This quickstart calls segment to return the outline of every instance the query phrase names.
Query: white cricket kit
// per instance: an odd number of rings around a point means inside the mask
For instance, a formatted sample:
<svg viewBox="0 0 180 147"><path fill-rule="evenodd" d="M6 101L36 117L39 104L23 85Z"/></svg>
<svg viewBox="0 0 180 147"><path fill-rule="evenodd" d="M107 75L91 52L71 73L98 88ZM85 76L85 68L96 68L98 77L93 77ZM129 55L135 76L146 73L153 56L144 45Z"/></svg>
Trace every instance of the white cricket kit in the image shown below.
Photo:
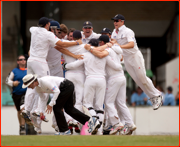
<svg viewBox="0 0 180 147"><path fill-rule="evenodd" d="M114 70L111 66L106 66L106 71L108 79L107 81L107 85L105 99L105 109L108 115L108 120L112 126L116 124L120 122L119 121L118 116L119 116L120 120L124 125L125 123L129 124L133 124L132 117L128 108L126 105L126 79L124 75L124 73L121 66L121 70L119 71ZM109 55L116 63L121 65L120 61L120 54L116 54L111 48L108 48L105 50L109 52ZM119 48L119 53L122 53L122 51L118 44L114 47L115 49ZM117 117L117 113L118 111L118 115ZM116 105L116 110L115 108ZM126 121L124 122L121 121ZM115 107L114 105L115 103Z"/></svg>
<svg viewBox="0 0 180 147"><path fill-rule="evenodd" d="M98 39L101 35L102 34L98 34L92 31L92 33L89 37L85 38L85 36L82 30L81 32L82 36L82 40L83 44L88 44L88 42L92 39Z"/></svg>
<svg viewBox="0 0 180 147"><path fill-rule="evenodd" d="M106 87L105 72L105 68L106 64L113 67L114 69L119 70L120 70L121 66L119 64L115 64L110 57L106 57L102 59L96 57L90 53L88 52L87 52L82 55L84 55L84 59L82 60L78 60L74 62L67 64L66 67L68 69L75 69L79 66L83 65L84 63L86 78L84 86L84 94L83 105L89 109L90 113L92 116L96 116L96 113L95 110L100 113L97 114L98 115L99 114L99 121L102 122L103 122L104 118L103 112L103 107L105 92ZM93 108L93 103L94 103L94 107ZM95 96L95 100L94 98Z"/></svg>
<svg viewBox="0 0 180 147"><path fill-rule="evenodd" d="M47 104L46 98L46 94L49 93L53 93L53 97L50 102L49 104L52 108L56 103L56 100L58 97L60 93L60 91L59 87L61 82L63 82L64 78L63 77L49 76L43 76L45 77L38 78L38 82L39 84L36 88L36 90L40 97L40 103L39 112L40 112L44 113L45 111L45 107L43 106Z"/></svg>
<svg viewBox="0 0 180 147"><path fill-rule="evenodd" d="M119 31L117 35L115 28L113 31L111 38L116 39L118 43L118 44L123 45L127 44L129 42L134 42L134 47L130 49L123 49L124 64L125 64L126 69L131 76L137 84L137 85L141 87L141 88L150 98L159 96L161 94L154 86L151 80L146 76L146 72L144 62L143 56L139 49L138 50L137 44L135 39L135 35L133 31L125 26L126 25L124 25L119 28L118 27Z"/></svg>
<svg viewBox="0 0 180 147"><path fill-rule="evenodd" d="M61 63L61 55L62 53L56 49L52 47L51 47L48 52L47 58L46 58L49 68L51 77L52 76L64 77L63 76L63 71Z"/></svg>
<svg viewBox="0 0 180 147"><path fill-rule="evenodd" d="M40 27L31 27L30 30L31 34L30 53L30 57L28 58L27 65L27 74L37 74L39 78L40 77L50 75L49 68L46 59L48 52L48 51L50 47L54 47L57 41L59 41L59 40L52 32L48 31L44 28ZM37 107L38 98L39 96L35 90L36 89L32 89L28 88L27 89L25 97L25 110L33 112ZM32 102L32 101L35 101L34 105ZM48 94L47 96L47 101L48 99ZM33 105L33 109L32 108Z"/></svg>
<svg viewBox="0 0 180 147"><path fill-rule="evenodd" d="M82 65L80 66L75 69L71 69L67 71L66 71L65 75L66 79L67 79L73 82L73 83L75 87L75 91L76 99L75 108L76 108L82 112L83 112L82 107L83 96L84 90L84 84L85 78L84 69L84 65ZM76 55L85 53L86 52L88 51L84 48L84 44L79 45L66 48L71 52ZM64 55L64 58L66 63L70 63L76 61L76 59L67 55Z"/></svg>

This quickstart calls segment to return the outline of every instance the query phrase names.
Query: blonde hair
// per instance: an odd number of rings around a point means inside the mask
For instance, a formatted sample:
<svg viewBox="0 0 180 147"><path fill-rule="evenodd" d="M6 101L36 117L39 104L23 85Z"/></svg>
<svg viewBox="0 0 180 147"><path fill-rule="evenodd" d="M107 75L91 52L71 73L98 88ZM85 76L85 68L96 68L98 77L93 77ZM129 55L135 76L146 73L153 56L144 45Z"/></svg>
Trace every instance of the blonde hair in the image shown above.
<svg viewBox="0 0 180 147"><path fill-rule="evenodd" d="M61 24L60 27L61 29L60 30L65 33L67 34L68 33L68 29L66 25L65 24Z"/></svg>

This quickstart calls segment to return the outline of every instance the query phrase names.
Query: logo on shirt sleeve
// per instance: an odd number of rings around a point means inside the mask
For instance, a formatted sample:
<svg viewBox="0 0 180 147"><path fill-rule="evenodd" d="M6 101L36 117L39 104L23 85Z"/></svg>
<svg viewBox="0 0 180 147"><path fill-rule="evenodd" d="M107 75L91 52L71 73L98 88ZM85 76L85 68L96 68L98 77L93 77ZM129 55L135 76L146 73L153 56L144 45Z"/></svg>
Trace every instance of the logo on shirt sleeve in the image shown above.
<svg viewBox="0 0 180 147"><path fill-rule="evenodd" d="M50 90L53 91L58 87L55 86Z"/></svg>

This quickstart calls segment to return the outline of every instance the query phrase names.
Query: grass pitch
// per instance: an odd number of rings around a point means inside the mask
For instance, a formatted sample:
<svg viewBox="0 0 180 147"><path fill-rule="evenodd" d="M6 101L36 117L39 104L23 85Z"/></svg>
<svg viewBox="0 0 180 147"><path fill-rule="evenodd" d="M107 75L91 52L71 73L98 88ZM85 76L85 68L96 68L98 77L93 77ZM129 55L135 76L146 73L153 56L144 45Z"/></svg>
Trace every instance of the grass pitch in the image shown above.
<svg viewBox="0 0 180 147"><path fill-rule="evenodd" d="M44 135L28 135L24 136L1 136L1 146L179 146L179 136L167 136L163 135L151 136L140 136L136 135L130 136L124 136L114 135L110 136L110 135L99 136L95 135L89 136L82 136L78 135L64 136Z"/></svg>

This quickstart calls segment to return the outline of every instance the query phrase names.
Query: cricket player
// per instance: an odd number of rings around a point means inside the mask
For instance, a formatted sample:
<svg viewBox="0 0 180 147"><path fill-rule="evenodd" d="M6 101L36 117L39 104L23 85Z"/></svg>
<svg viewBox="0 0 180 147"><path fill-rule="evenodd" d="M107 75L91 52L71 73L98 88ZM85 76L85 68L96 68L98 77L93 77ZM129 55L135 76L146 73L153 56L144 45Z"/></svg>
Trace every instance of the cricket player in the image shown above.
<svg viewBox="0 0 180 147"><path fill-rule="evenodd" d="M109 133L111 135L113 135L122 130L124 126L125 125L121 123L121 118L123 118L128 125L131 126L131 131L134 131L136 128L132 119L132 117L128 108L126 105L126 79L124 75L124 73L121 66L120 71L118 71L114 70L111 66L106 66L107 80L107 86L105 98L105 111L106 111L108 115L108 119L113 127ZM120 65L121 65L120 61L121 59L122 49L116 44L114 44L111 48L109 47L107 48L103 51L99 51L98 48L93 48L93 49L86 45L85 49L86 48L88 50L92 50L91 53L96 56L100 58L103 58L109 55L113 60L115 62ZM106 35L101 35L98 40L99 40L99 44L100 46L106 44L104 43L109 43L109 37ZM116 108L115 110L114 104L115 104ZM120 51L116 53L115 51ZM118 116L117 114L118 111Z"/></svg>
<svg viewBox="0 0 180 147"><path fill-rule="evenodd" d="M105 70L105 66L107 65L111 66L116 70L120 70L121 66L118 64L114 63L110 57L106 57L102 59L99 58L93 55L89 52L87 52L82 55L84 55L84 59L80 60L67 64L66 63L66 68L69 69L75 69L80 66L84 65L86 78L84 85L84 94L83 105L87 108L88 108L91 115L94 116L99 117L99 120L101 124L102 124L104 119L104 114L103 107L105 92L106 87ZM98 40L96 39L91 39L89 43L92 43L92 45L95 41L98 46ZM101 128L97 131L99 131L99 135L102 135L102 125L101 126Z"/></svg>
<svg viewBox="0 0 180 147"><path fill-rule="evenodd" d="M113 39L112 43L118 43L119 45L123 50L124 63L126 68L126 69L138 86L150 97L150 101L152 102L153 108L155 110L157 110L162 104L163 98L160 91L155 88L151 80L146 76L146 72L144 62L143 56L139 49L138 48L136 41L134 32L130 29L128 28L124 25L125 19L124 15L118 14L111 19L114 20L114 25L115 29L113 31L111 38Z"/></svg>

